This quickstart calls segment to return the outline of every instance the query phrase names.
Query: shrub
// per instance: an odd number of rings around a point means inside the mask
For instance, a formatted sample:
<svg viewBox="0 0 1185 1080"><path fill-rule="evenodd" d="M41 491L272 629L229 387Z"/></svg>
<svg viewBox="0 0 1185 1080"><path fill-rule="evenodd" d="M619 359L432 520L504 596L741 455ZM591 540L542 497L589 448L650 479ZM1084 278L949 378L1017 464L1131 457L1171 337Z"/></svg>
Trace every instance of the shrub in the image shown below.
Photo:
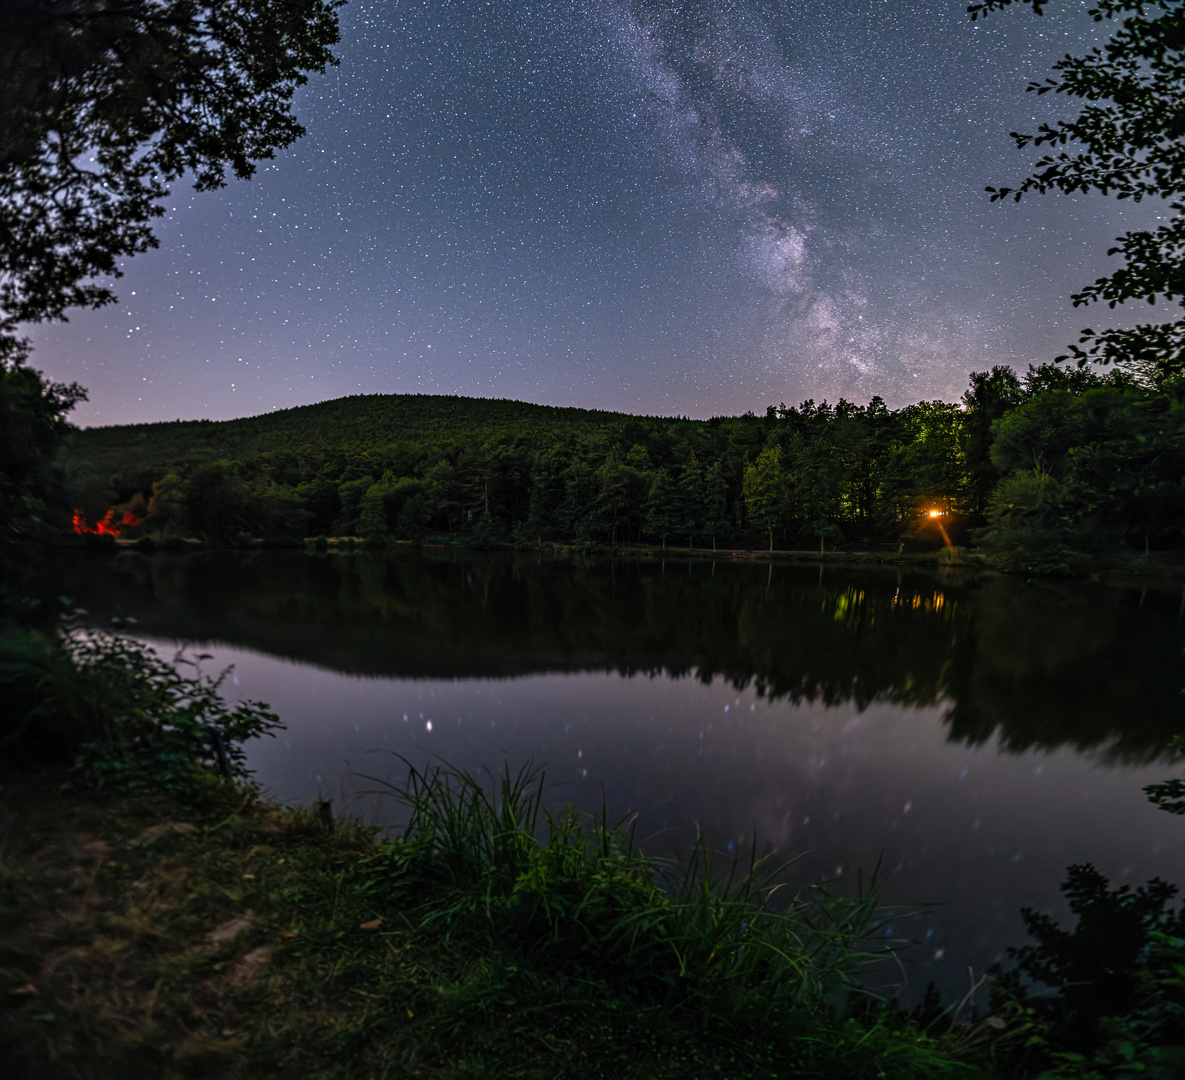
<svg viewBox="0 0 1185 1080"><path fill-rule="evenodd" d="M977 539L985 551L994 556L1008 568L1044 574L1069 574L1079 569L1090 557L1077 547L1082 542L1082 530L1065 483L1038 467L1030 470L1018 470L1003 479L989 500L987 528L979 530Z"/></svg>
<svg viewBox="0 0 1185 1080"><path fill-rule="evenodd" d="M229 668L214 678L199 670L204 654L191 659L180 653L169 664L147 646L110 633L75 629L56 636L16 631L0 639L0 694L9 704L0 734L0 749L20 759L75 758L75 774L89 785L191 790L205 773L240 782L249 780L242 743L283 726L264 703L249 701L230 706L220 695Z"/></svg>

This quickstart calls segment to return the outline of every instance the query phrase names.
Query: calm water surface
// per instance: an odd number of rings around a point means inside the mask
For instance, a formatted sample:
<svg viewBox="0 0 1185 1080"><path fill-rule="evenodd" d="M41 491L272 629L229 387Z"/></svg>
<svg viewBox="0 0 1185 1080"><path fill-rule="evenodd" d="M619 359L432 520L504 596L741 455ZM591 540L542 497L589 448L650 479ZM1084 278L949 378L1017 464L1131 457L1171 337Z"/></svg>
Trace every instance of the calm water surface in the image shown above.
<svg viewBox="0 0 1185 1080"><path fill-rule="evenodd" d="M288 730L247 747L258 778L276 797L295 802L326 794L384 822L399 814L391 802L357 793L376 786L358 774L400 780L399 754L417 764L443 760L468 769L543 765L553 802L639 815L639 832L655 855L679 854L700 830L721 850L745 849L755 829L762 850L798 858L788 873L795 884L830 879L844 888L879 863L885 901L936 906L894 928L918 942L903 958L909 998L932 979L951 995L1024 938L1021 905L1067 915L1057 889L1067 864L1089 861L1116 881L1185 880L1185 823L1148 805L1140 788L1174 773L1164 749L1184 726L1181 593L871 570L700 562L551 561L522 555L209 553L68 557L57 569L57 587L87 609L96 623L131 617L135 632L167 653L188 642L214 654L209 666L234 664L230 694L272 703Z"/></svg>

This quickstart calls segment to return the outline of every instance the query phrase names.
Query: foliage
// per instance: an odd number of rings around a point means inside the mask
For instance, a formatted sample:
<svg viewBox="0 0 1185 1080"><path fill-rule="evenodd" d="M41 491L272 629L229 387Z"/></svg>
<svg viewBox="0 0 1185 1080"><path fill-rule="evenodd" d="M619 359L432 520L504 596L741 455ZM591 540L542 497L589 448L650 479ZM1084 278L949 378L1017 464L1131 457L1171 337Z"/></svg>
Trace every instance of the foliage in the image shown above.
<svg viewBox="0 0 1185 1080"><path fill-rule="evenodd" d="M660 537L665 545L668 536L683 525L685 516L680 505L680 493L677 483L666 469L660 468L654 475L648 491L646 503L645 529L650 535Z"/></svg>
<svg viewBox="0 0 1185 1080"><path fill-rule="evenodd" d="M1159 784L1149 785L1143 789L1153 804L1167 812L1178 815L1185 814L1185 779L1173 778ZM1178 754L1185 753L1185 736L1175 735L1171 744L1173 750Z"/></svg>
<svg viewBox="0 0 1185 1080"><path fill-rule="evenodd" d="M640 514L648 505L653 465L646 449L636 444L623 456L617 446L610 446L604 462L597 471L599 493L598 508L610 527L609 541L612 546L617 546L619 533L623 538L630 533L639 533L643 524ZM534 523L537 527L543 524L541 517L536 514ZM652 525L648 512L645 521L648 528Z"/></svg>
<svg viewBox="0 0 1185 1080"><path fill-rule="evenodd" d="M747 871L734 862L715 875L710 851L701 841L669 891L659 886L657 865L638 852L630 828L610 826L604 812L586 828L573 809L551 814L543 805L543 776L530 769L506 770L488 788L472 775L437 768L423 773L409 766L407 784L394 790L410 812L401 834L355 870L347 887L382 922L402 920L420 940L432 940L464 970L479 958L487 970L456 987L435 1015L465 1045L489 1025L533 1015L544 1031L578 1030L586 1067L595 1067L613 1043L639 1035L611 1017L642 1014L665 1029L668 1046L688 1045L693 1061L718 1062L731 1053L733 1075L943 1075L956 1067L948 1054L916 1033L896 1033L876 1022L864 1027L844 1021L844 1003L861 993L854 975L875 957L860 947L881 926L874 885L857 899L840 898L821 888L774 906L775 890L763 881L763 861L751 858ZM652 1061L648 1075L682 1075Z"/></svg>
<svg viewBox="0 0 1185 1080"><path fill-rule="evenodd" d="M1117 553L1185 545L1185 404L1176 391L1150 389L1119 370L1102 377L1091 371L1044 365L1019 377L1004 367L974 374L962 405L930 400L890 411L879 398L862 407L843 400L702 421L551 408L516 402L412 395L353 397L238 421L170 423L87 430L73 435L61 458L71 500L92 519L144 505L125 537L185 534L228 545L256 536L359 537L377 542L450 540L479 547L550 542L618 547L644 541L694 547L709 536L715 544L804 547L827 543L940 546L984 525L983 549L1017 570L1075 572ZM928 522L933 508L942 508L945 534Z"/></svg>
<svg viewBox="0 0 1185 1080"><path fill-rule="evenodd" d="M395 792L411 813L401 837L370 869L383 893L415 917L444 924L450 937L495 938L509 957L560 964L572 975L592 971L644 991L682 998L707 991L701 1006L748 1011L758 1006L767 1020L788 1003L835 999L856 991L855 971L867 958L856 947L879 927L874 888L851 904L819 887L812 903L795 898L781 911L771 907L776 890L762 881L763 862L753 857L744 873L734 861L722 875L713 877L711 851L700 841L670 898L657 884L655 865L634 846L631 830L611 827L603 813L586 832L574 809L552 814L543 805L543 774L526 767L512 775L507 768L489 791L471 774L434 769L424 774L409 765L409 781Z"/></svg>
<svg viewBox="0 0 1185 1080"><path fill-rule="evenodd" d="M184 481L175 483L176 501L172 518L208 540L224 542L245 534L267 536L301 534L307 516L300 497L290 486L278 484L269 476L245 477L241 469L233 462L214 462L200 467ZM162 494L154 483L154 496L158 499L157 520L167 509L161 502Z"/></svg>
<svg viewBox="0 0 1185 1080"><path fill-rule="evenodd" d="M1172 906L1178 887L1157 878L1134 890L1127 885L1109 889L1107 879L1089 864L1071 866L1061 888L1078 923L1072 932L1064 930L1049 915L1022 908L1022 917L1035 943L1007 950L1019 964L995 980L991 1000L1003 1026L1013 1025L1012 1054L1023 1043L1022 1058L1036 1056L1043 1065L1041 1080L1103 1080L1140 1075L1155 1080L1171 1080L1185 1072L1185 908ZM1144 788L1151 802L1172 814L1185 813L1185 781L1174 779ZM1046 984L1054 995L1031 996L1024 980ZM1176 753L1185 750L1185 736L1176 735L1171 744Z"/></svg>
<svg viewBox="0 0 1185 1080"><path fill-rule="evenodd" d="M215 679L200 672L201 655L192 661L181 654L166 663L147 647L113 634L73 629L55 640L40 634L13 632L0 640L0 691L7 702L0 745L6 754L34 761L48 757L73 758L76 775L85 784L99 788L189 790L202 785L207 774L242 783L250 778L242 743L283 726L263 703L247 701L231 707L220 693L229 669Z"/></svg>
<svg viewBox="0 0 1185 1080"><path fill-rule="evenodd" d="M781 448L776 445L765 449L758 455L755 462L745 470L742 487L748 519L758 528L769 534L771 552L773 549L773 533L790 514L790 479L783 464Z"/></svg>
<svg viewBox="0 0 1185 1080"><path fill-rule="evenodd" d="M1111 308L1128 300L1175 301L1185 306L1185 126L1180 122L1185 100L1185 9L1179 0L1098 0L1088 12L1095 21L1123 20L1105 44L1077 57L1067 55L1053 66L1058 76L1027 87L1038 95L1052 92L1088 101L1076 118L1039 126L1037 135L1011 133L1018 147L1050 147L1035 164L1033 173L1016 187L987 188L993 200L1052 190L1067 193L1096 191L1139 202L1147 196L1168 200L1168 219L1154 230L1132 230L1119 237L1107 254L1122 256L1125 265L1073 295L1075 307L1105 301ZM1145 366L1161 379L1185 374L1185 317L1174 321L1099 332L1086 328L1068 355L1080 362ZM968 8L972 18L1010 5L1014 0L978 0ZM1047 0L1026 0L1040 16ZM1059 149L1075 143L1077 149Z"/></svg>
<svg viewBox="0 0 1185 1080"><path fill-rule="evenodd" d="M1009 367L995 366L988 372L974 372L970 378L970 386L963 396L963 404L967 414L964 429L963 449L971 508L976 515L984 515L993 492L1000 478L999 471L990 459L994 438L993 431L994 423L1025 400L1025 389L1013 371Z"/></svg>
<svg viewBox="0 0 1185 1080"><path fill-rule="evenodd" d="M988 505L989 528L981 537L982 542L1016 565L1065 571L1086 562L1086 553L1121 549L1178 548L1183 544L1182 511L1185 507L1185 404L1174 395L1153 393L1115 378L1101 380L1079 371L1085 389L1040 389L995 423L991 460L1003 478Z"/></svg>
<svg viewBox="0 0 1185 1080"><path fill-rule="evenodd" d="M415 478L405 477L394 478L388 470L380 479L365 489L358 503L358 533L368 539L386 539L408 531L416 531L414 509L425 488L424 482ZM343 496L342 501L344 506L347 497Z"/></svg>
<svg viewBox="0 0 1185 1080"><path fill-rule="evenodd" d="M819 529L867 540L894 539L911 523L918 498L911 469L922 468L926 490L941 488L947 500L957 503L959 478L945 465L928 473L923 450L894 472L889 460L899 459L914 438L930 438L917 408L892 414L878 401L863 409L846 402L780 410L772 418L748 416L700 422L534 406L516 402L417 396L357 397L240 421L166 424L80 432L64 458L73 494L92 519L138 496L150 504L152 486L167 478L177 507L173 525L190 534L231 541L236 531L263 536L269 501L296 498L311 534L417 541L439 534L475 539L491 544L497 537L620 545L645 538L685 541L690 547L707 534L729 543L748 539L742 477L765 450L802 476L802 501L785 503L774 529L789 541L819 535ZM942 406L944 430L956 440L937 451L948 458L958 438L959 409ZM196 493L209 483L213 468L231 515ZM163 523L153 512L140 531L153 535Z"/></svg>
<svg viewBox="0 0 1185 1080"><path fill-rule="evenodd" d="M258 160L269 158L304 133L290 110L295 89L334 60L329 49L339 39L334 0L132 0L115 5L98 0L8 0L0 24L0 248L0 331L9 332L18 321L60 318L70 306L98 307L115 299L111 290L93 279L120 276L120 260L158 245L150 227L172 182L190 172L199 191L224 186L227 169L237 178L250 178Z"/></svg>
<svg viewBox="0 0 1185 1080"><path fill-rule="evenodd" d="M1157 880L1135 889L1125 885L1109 890L1107 879L1087 864L1070 867L1062 889L1078 922L1073 932L1062 930L1049 915L1022 908L1026 928L1037 943L1010 950L1023 974L1058 990L1058 996L1036 1002L1037 1011L1051 1020L1051 1038L1074 1050L1090 1049L1103 1039L1102 1018L1124 1016L1141 1008L1140 991L1145 976L1165 973L1149 966L1159 964L1165 956L1153 946L1185 935L1185 913L1167 909L1177 892L1176 886Z"/></svg>
<svg viewBox="0 0 1185 1080"><path fill-rule="evenodd" d="M978 535L979 542L1011 568L1035 573L1060 575L1071 574L1087 562L1088 556L1073 546L1076 540L1071 496L1063 483L1038 466L1030 470L1018 470L1005 477L993 493L988 508L989 526Z"/></svg>
<svg viewBox="0 0 1185 1080"><path fill-rule="evenodd" d="M899 450L899 464L911 481L906 489L914 497L912 509L939 505L951 510L969 510L967 486L969 478L965 466L966 431L963 421L974 416L974 411L965 414L954 404L938 401L916 403L902 410L904 431Z"/></svg>
<svg viewBox="0 0 1185 1080"><path fill-rule="evenodd" d="M684 991L672 999L644 993L612 970L598 979L595 955L579 977L558 961L550 939L533 955L501 953L494 936L467 938L449 933L443 919L410 918L398 907L377 868L389 865L398 840L380 846L373 830L305 808L288 812L247 798L225 784L200 799L50 794L35 788L18 796L5 785L3 811L20 815L0 857L0 967L38 992L11 996L0 1040L0 1056L22 1076L67 1074L88 1080L116 1080L124 1076L216 1075L239 1080L279 1075L324 1080L367 1080L417 1074L447 1077L520 1077L526 1080L680 1080L722 1075L734 1080L913 1080L986 1074L959 1061L960 1044L872 1014L845 1016L831 1006L783 1008L771 1022L728 1011L735 994L724 987L720 1008L689 1009ZM542 884L545 897L574 895L567 864L559 861ZM552 910L562 934L576 931L567 914ZM616 902L623 910L631 903L628 885ZM95 848L115 856L96 866ZM85 847L97 828L104 842Z"/></svg>
<svg viewBox="0 0 1185 1080"><path fill-rule="evenodd" d="M1071 866L1061 888L1078 923L1072 932L1061 929L1049 915L1022 908L1022 916L1035 943L1008 950L1018 966L998 978L992 990L992 1008L1013 1030L1012 1053L1022 1046L1021 1057L1044 1064L1041 1077L1092 1080L1140 1075L1166 1080L1180 1075L1185 1061L1185 911L1170 906L1178 890L1172 885L1155 879L1146 886L1108 888L1108 880L1090 865ZM1047 985L1054 994L1031 995L1024 979Z"/></svg>
<svg viewBox="0 0 1185 1080"><path fill-rule="evenodd" d="M8 575L25 559L45 528L50 515L46 497L50 486L50 464L68 428L65 417L78 402L85 399L85 392L76 384L65 385L46 380L41 373L28 366L26 345L0 335L0 579Z"/></svg>

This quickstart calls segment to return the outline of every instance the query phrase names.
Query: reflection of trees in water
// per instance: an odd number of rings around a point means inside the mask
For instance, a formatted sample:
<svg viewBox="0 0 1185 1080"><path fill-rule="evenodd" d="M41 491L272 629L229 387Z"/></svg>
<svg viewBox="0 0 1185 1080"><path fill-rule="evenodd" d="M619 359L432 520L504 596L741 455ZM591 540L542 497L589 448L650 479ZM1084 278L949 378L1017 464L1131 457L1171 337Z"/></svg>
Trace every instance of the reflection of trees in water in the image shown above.
<svg viewBox="0 0 1185 1080"><path fill-rule="evenodd" d="M1182 721L1182 633L1175 599L1095 586L1054 584L998 578L956 580L890 571L808 567L643 561L564 561L497 554L421 553L312 556L301 553L206 552L182 557L118 556L97 573L94 565L63 567L61 588L96 612L133 614L145 632L218 640L357 674L409 677L492 677L551 671L603 670L723 679L771 699L864 707L876 701L919 707L948 702L951 738L978 743L996 736L1009 751L1070 745L1132 760L1158 755Z"/></svg>
<svg viewBox="0 0 1185 1080"><path fill-rule="evenodd" d="M969 646L952 650L950 726L952 737L976 743L999 733L1003 748L1014 751L1067 744L1082 749L1105 747L1109 756L1124 760L1150 759L1163 752L1170 737L1182 729L1185 712L1182 690L1185 674L1182 652L1182 626L1175 597L1149 595L1142 598L1138 591L1000 580L978 589L974 605L975 635Z"/></svg>

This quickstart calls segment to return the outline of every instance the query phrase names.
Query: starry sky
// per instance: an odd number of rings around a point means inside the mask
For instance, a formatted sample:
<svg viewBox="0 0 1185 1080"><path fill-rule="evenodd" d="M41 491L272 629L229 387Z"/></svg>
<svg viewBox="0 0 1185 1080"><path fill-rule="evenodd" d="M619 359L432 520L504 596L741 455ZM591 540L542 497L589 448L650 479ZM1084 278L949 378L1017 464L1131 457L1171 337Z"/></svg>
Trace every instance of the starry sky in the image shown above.
<svg viewBox="0 0 1185 1080"><path fill-rule="evenodd" d="M923 398L958 399L971 372L1004 362L1020 370L1059 354L1083 325L1120 325L1115 315L1073 310L1069 294L1117 265L1104 254L1116 234L1152 222L1158 208L1095 197L1050 195L990 205L984 185L1015 185L1037 154L1015 148L1007 133L1074 112L1072 102L1024 93L1065 52L1079 53L1102 36L1076 0L1051 5L1043 18L1017 7L972 24L964 0L351 0L341 11L340 66L298 91L297 112L309 133L248 181L200 195L180 182L157 229L162 248L128 261L116 305L32 329L35 365L54 378L82 382L91 395L72 417L82 426L205 417L224 420L356 393L446 393L699 418L815 398L865 401L879 393L892 408Z"/></svg>

